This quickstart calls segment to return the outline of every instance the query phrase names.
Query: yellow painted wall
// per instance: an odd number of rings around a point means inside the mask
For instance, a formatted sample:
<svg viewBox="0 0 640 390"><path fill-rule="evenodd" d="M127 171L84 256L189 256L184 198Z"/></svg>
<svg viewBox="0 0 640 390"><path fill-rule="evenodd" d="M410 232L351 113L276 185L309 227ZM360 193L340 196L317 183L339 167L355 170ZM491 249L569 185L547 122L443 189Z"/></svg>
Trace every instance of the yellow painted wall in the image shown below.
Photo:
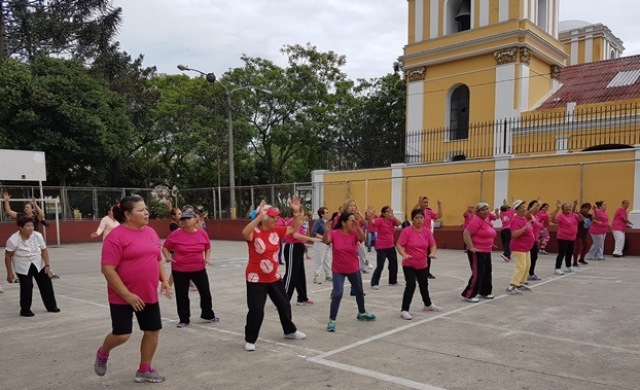
<svg viewBox="0 0 640 390"><path fill-rule="evenodd" d="M415 0L408 0L408 43L411 44L415 43Z"/></svg>
<svg viewBox="0 0 640 390"><path fill-rule="evenodd" d="M539 157L515 157L510 160L508 201L518 198L528 201L540 197L541 201L554 205L557 200L565 201L594 202L602 199L609 203L610 218L623 199L633 200L634 166L635 150L626 151L589 152ZM493 160L482 160L406 167L403 172L404 182L402 211L409 214L421 194L429 196L433 210L437 209L437 200L442 200L444 212L443 226L460 226L461 217L467 206L481 200L493 204L495 173ZM356 200L362 211L369 203L378 209L391 203L391 167L387 169L326 173L324 189L325 205L334 211L350 196ZM345 180L349 180L350 195L346 191ZM581 180L580 163L584 164ZM366 186L364 179L370 179ZM640 207L632 204L632 208Z"/></svg>
<svg viewBox="0 0 640 390"><path fill-rule="evenodd" d="M532 57L530 64L529 93L529 106L531 106L547 95L547 93L552 89L552 83L550 75L550 66L546 63L535 57Z"/></svg>
<svg viewBox="0 0 640 390"><path fill-rule="evenodd" d="M520 19L522 16L521 12L522 6L522 0L510 0L509 3L509 19Z"/></svg>
<svg viewBox="0 0 640 390"><path fill-rule="evenodd" d="M578 52L579 50L578 59L578 64L582 64L586 63L585 59L586 51L585 46L585 42L584 40L580 40L578 44Z"/></svg>
<svg viewBox="0 0 640 390"><path fill-rule="evenodd" d="M603 56L604 48L603 50L604 44L604 39L601 37L595 37L593 40L593 56L592 61L595 62L604 60L606 57Z"/></svg>
<svg viewBox="0 0 640 390"><path fill-rule="evenodd" d="M325 206L334 211L343 204L346 199L351 198L356 201L363 214L367 204L376 204L390 201L391 195L391 168L388 169L381 169L357 171L346 171L330 173L325 176L325 190L324 194Z"/></svg>

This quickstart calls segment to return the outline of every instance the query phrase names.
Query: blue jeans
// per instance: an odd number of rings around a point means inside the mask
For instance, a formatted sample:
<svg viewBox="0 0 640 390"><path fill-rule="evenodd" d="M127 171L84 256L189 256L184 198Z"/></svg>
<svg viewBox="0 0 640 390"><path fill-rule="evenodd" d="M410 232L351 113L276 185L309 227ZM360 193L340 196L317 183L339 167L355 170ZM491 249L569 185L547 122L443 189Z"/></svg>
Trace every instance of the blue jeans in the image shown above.
<svg viewBox="0 0 640 390"><path fill-rule="evenodd" d="M397 283L398 264L397 260L397 256L395 247L384 249L376 249L376 254L377 264L371 279L371 285L374 286L378 285L382 272L384 268L385 260L388 259L389 261L388 269L389 271L389 277L388 282L393 285Z"/></svg>
<svg viewBox="0 0 640 390"><path fill-rule="evenodd" d="M359 271L349 274L345 274L333 272L333 288L331 293L330 314L330 320L336 320L340 304L344 290L344 283L345 279L348 279L352 287L355 291L356 301L359 313L366 313L365 307L364 296L360 272Z"/></svg>

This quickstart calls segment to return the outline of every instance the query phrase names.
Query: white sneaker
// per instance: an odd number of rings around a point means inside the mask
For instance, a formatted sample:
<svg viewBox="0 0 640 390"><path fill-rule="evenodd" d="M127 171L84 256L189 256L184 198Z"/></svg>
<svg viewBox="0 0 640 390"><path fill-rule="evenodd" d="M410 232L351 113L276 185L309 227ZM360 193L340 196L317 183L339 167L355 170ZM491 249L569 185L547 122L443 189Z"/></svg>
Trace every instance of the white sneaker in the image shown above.
<svg viewBox="0 0 640 390"><path fill-rule="evenodd" d="M402 311L400 317L403 319L408 320L412 320L413 318L409 312L407 311Z"/></svg>
<svg viewBox="0 0 640 390"><path fill-rule="evenodd" d="M478 303L479 301L480 300L476 297L469 298L462 296L462 299L468 302L473 303Z"/></svg>
<svg viewBox="0 0 640 390"><path fill-rule="evenodd" d="M379 288L379 285L373 285L371 288L374 290L379 290L380 286Z"/></svg>
<svg viewBox="0 0 640 390"><path fill-rule="evenodd" d="M553 272L557 275L564 275L564 272L560 269L555 269L555 272Z"/></svg>
<svg viewBox="0 0 640 390"><path fill-rule="evenodd" d="M570 267L566 268L564 270L565 273L571 273L577 271L574 268Z"/></svg>
<svg viewBox="0 0 640 390"><path fill-rule="evenodd" d="M496 297L492 294L487 294L489 295L478 295L482 298L487 299L493 299Z"/></svg>
<svg viewBox="0 0 640 390"><path fill-rule="evenodd" d="M297 331L293 333L285 334L284 338L289 339L302 340L306 338L306 334L303 333L299 331Z"/></svg>
<svg viewBox="0 0 640 390"><path fill-rule="evenodd" d="M256 347L254 343L250 343L246 342L245 345L245 351L255 351L256 349Z"/></svg>
<svg viewBox="0 0 640 390"><path fill-rule="evenodd" d="M522 294L522 291L521 291L516 287L512 285L511 285L506 288L506 292L513 295Z"/></svg>
<svg viewBox="0 0 640 390"><path fill-rule="evenodd" d="M425 306L423 309L423 311L432 312L438 312L442 310L441 308L432 303L430 306Z"/></svg>

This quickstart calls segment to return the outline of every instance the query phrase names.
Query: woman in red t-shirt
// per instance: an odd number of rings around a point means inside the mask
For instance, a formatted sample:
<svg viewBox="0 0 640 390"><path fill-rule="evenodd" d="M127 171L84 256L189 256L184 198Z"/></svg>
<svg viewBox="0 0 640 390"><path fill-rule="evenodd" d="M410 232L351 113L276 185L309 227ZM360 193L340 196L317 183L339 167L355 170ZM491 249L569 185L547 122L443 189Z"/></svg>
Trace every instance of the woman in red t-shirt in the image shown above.
<svg viewBox="0 0 640 390"><path fill-rule="evenodd" d="M264 309L267 295L277 308L286 339L303 339L307 336L298 330L292 320L290 303L278 270L279 264L278 253L280 246L280 240L287 235L297 231L303 221L299 196L293 196L290 202L290 208L293 215L293 223L289 226L276 226L276 217L280 216L280 211L268 205L263 200L259 205L256 218L246 225L242 232L243 238L248 242L249 260L245 271L247 288L247 300L248 310L245 329L245 351L255 351L255 345L264 316Z"/></svg>

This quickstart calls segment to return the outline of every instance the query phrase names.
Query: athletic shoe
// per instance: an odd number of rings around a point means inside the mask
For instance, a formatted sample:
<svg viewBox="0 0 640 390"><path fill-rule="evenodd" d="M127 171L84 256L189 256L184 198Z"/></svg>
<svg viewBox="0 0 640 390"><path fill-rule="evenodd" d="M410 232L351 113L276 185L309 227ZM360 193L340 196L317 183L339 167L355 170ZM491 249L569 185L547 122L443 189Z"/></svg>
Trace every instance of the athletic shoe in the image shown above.
<svg viewBox="0 0 640 390"><path fill-rule="evenodd" d="M188 323L180 322L175 326L178 328L184 328L188 326L189 325Z"/></svg>
<svg viewBox="0 0 640 390"><path fill-rule="evenodd" d="M361 321L372 321L376 320L376 316L370 313L358 313L357 317L356 318Z"/></svg>
<svg viewBox="0 0 640 390"><path fill-rule="evenodd" d="M480 295L478 296L484 299L493 299L496 297L492 294L487 294L489 295Z"/></svg>
<svg viewBox="0 0 640 390"><path fill-rule="evenodd" d="M103 376L105 375L107 370L107 366L108 356L106 357L100 354L98 349L96 353L96 357L94 365L94 369L95 373L99 376Z"/></svg>
<svg viewBox="0 0 640 390"><path fill-rule="evenodd" d="M299 331L295 331L295 332L287 334L284 335L285 339L289 339L302 340L306 338L306 334L303 333Z"/></svg>
<svg viewBox="0 0 640 390"><path fill-rule="evenodd" d="M379 285L373 285L370 287L374 290L379 290L380 286L379 288Z"/></svg>
<svg viewBox="0 0 640 390"><path fill-rule="evenodd" d="M142 383L142 382L155 383L160 383L165 381L165 378L158 373L155 369L151 369L151 370L143 373L138 371L139 372L136 372L135 382Z"/></svg>
<svg viewBox="0 0 640 390"><path fill-rule="evenodd" d="M560 269L555 269L554 273L557 275L564 275L564 272Z"/></svg>
<svg viewBox="0 0 640 390"><path fill-rule="evenodd" d="M527 278L527 280L532 281L538 281L543 280L538 277L538 276L534 274L535 275L529 275Z"/></svg>
<svg viewBox="0 0 640 390"><path fill-rule="evenodd" d="M403 319L408 320L412 320L413 318L409 312L407 311L401 311L400 317Z"/></svg>
<svg viewBox="0 0 640 390"><path fill-rule="evenodd" d="M582 260L577 261L582 264L586 265L590 264L587 262L588 261Z"/></svg>
<svg viewBox="0 0 640 390"><path fill-rule="evenodd" d="M306 301L298 302L296 302L296 305L299 306L306 306L313 305L314 303L314 302L308 299Z"/></svg>
<svg viewBox="0 0 640 390"><path fill-rule="evenodd" d="M327 325L327 331L330 332L335 332L336 328L336 321L334 320L329 320L329 321Z"/></svg>
<svg viewBox="0 0 640 390"><path fill-rule="evenodd" d="M245 351L255 351L256 349L256 347L254 343L250 343L246 342L244 347Z"/></svg>
<svg viewBox="0 0 640 390"><path fill-rule="evenodd" d="M613 254L613 257L618 258L624 257L622 256L624 255L615 254Z"/></svg>
<svg viewBox="0 0 640 390"><path fill-rule="evenodd" d="M430 306L425 306L423 309L423 311L432 312L438 312L442 310L441 308L432 303Z"/></svg>
<svg viewBox="0 0 640 390"><path fill-rule="evenodd" d="M511 258L506 256L507 255L502 254L501 256L504 261L506 262L510 262L511 260Z"/></svg>
<svg viewBox="0 0 640 390"><path fill-rule="evenodd" d="M516 287L512 285L511 285L506 288L506 292L513 295L522 294L522 291L521 291Z"/></svg>
<svg viewBox="0 0 640 390"><path fill-rule="evenodd" d="M321 279L319 275L315 275L317 276L314 276L313 283L316 284L321 284Z"/></svg>
<svg viewBox="0 0 640 390"><path fill-rule="evenodd" d="M396 282L397 283L389 283L389 286L401 286L400 284Z"/></svg>
<svg viewBox="0 0 640 390"><path fill-rule="evenodd" d="M475 297L468 298L463 296L462 295L462 299L468 302L473 303L478 303L479 301L479 299Z"/></svg>
<svg viewBox="0 0 640 390"><path fill-rule="evenodd" d="M516 288L520 291L533 291L528 286L523 284L524 285L520 285Z"/></svg>
<svg viewBox="0 0 640 390"><path fill-rule="evenodd" d="M429 273L427 277L429 279L436 279L436 278L433 274Z"/></svg>
<svg viewBox="0 0 640 390"><path fill-rule="evenodd" d="M362 268L364 269L361 269L361 273L366 274L370 272L365 268Z"/></svg>
<svg viewBox="0 0 640 390"><path fill-rule="evenodd" d="M4 289L3 291L2 287L0 287L0 293L4 293Z"/></svg>
<svg viewBox="0 0 640 390"><path fill-rule="evenodd" d="M571 273L576 271L575 269L571 267L568 267L563 270L566 273Z"/></svg>
<svg viewBox="0 0 640 390"><path fill-rule="evenodd" d="M325 280L331 282L332 282L333 278L332 280L332 277L326 277Z"/></svg>
<svg viewBox="0 0 640 390"><path fill-rule="evenodd" d="M47 309L47 312L58 313L62 310L57 307L55 307L51 309Z"/></svg>
<svg viewBox="0 0 640 390"><path fill-rule="evenodd" d="M545 255L549 253L545 250L543 249L539 251L539 254L542 254Z"/></svg>
<svg viewBox="0 0 640 390"><path fill-rule="evenodd" d="M220 318L214 316L214 317L210 319L206 319L204 320L211 323L215 323L220 322Z"/></svg>
<svg viewBox="0 0 640 390"><path fill-rule="evenodd" d="M27 317L33 317L34 315L34 313L32 311L28 310L24 311L20 311L20 316Z"/></svg>

